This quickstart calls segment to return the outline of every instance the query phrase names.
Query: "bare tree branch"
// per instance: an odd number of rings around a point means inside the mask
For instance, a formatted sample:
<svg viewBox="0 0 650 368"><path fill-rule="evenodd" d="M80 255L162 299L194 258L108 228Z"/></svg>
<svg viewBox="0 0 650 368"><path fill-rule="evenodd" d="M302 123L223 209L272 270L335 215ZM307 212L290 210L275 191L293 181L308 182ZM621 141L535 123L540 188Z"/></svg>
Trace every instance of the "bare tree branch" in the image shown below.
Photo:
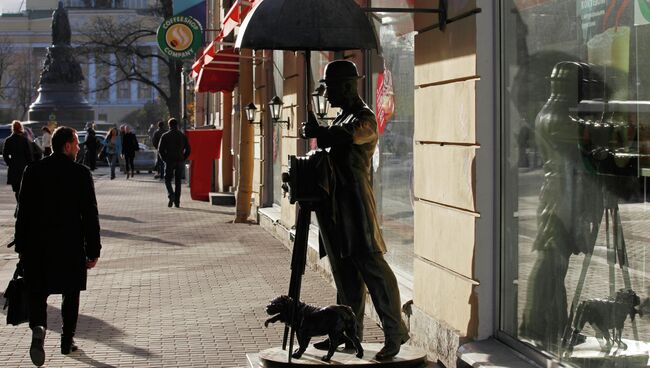
<svg viewBox="0 0 650 368"><path fill-rule="evenodd" d="M102 66L108 71L115 70L114 74L99 76L96 91L106 90L115 85L134 81L150 87L157 91L160 97L164 101L172 115L178 116L180 102L178 90L180 83L180 69L181 63L164 55L154 53L148 45L155 39L157 29L163 18L155 16L143 16L136 19L130 18L121 19L112 17L94 17L80 30L82 37L78 47L79 51L90 63L92 59L97 66ZM171 13L171 0L162 0L156 8L151 9L152 15ZM157 60L163 71L156 81L152 67L152 60ZM165 79L168 83L162 83Z"/></svg>

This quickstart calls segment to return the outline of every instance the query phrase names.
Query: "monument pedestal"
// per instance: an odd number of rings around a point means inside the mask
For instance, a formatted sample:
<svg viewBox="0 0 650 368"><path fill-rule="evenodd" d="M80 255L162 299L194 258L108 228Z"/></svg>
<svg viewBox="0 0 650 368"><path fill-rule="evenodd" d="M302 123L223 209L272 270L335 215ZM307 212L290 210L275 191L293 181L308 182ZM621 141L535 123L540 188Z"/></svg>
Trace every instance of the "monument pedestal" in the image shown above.
<svg viewBox="0 0 650 368"><path fill-rule="evenodd" d="M383 344L373 343L362 343L364 350L364 354L363 358L357 358L355 350L346 350L339 348L332 357L330 362L325 362L320 359L328 352L315 349L311 344L300 359L292 358L291 363L288 363L288 351L280 349L280 347L272 348L262 351L257 356L257 364L256 368L300 367L311 368L348 365L360 368L365 367L374 367L391 368L395 367L408 368L420 368L427 367L426 354L424 351L407 345L402 345L400 352L397 356L391 359L383 361L379 361L374 359L375 354L382 348Z"/></svg>
<svg viewBox="0 0 650 368"><path fill-rule="evenodd" d="M38 121L42 122L55 121L61 125L65 125L73 128L79 130L84 128L86 123L94 120L94 110L88 103L83 95L81 83L43 83L38 91L39 95L35 102L31 105L28 114L30 121Z"/></svg>

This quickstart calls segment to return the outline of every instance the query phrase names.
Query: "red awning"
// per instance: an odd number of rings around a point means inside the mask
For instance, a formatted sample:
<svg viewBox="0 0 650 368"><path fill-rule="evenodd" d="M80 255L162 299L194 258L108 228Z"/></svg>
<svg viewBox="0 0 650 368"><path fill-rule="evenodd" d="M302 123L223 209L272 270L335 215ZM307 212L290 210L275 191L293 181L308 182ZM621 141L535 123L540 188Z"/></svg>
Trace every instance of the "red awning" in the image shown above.
<svg viewBox="0 0 650 368"><path fill-rule="evenodd" d="M238 78L238 54L232 49L226 49L218 51L222 40L236 28L251 9L255 0L237 0L232 6L224 18L220 32L215 38L203 51L201 55L192 66L192 78L198 78L198 83L196 83L196 91L201 92L213 92L225 90L232 91ZM214 86L207 85L211 83L217 83ZM230 85L233 87L223 88Z"/></svg>
<svg viewBox="0 0 650 368"><path fill-rule="evenodd" d="M242 19L246 16L251 9L255 1L237 0L232 6L224 18L220 32L210 44L206 47L201 55L193 65L192 69L193 69L192 75L195 79L197 77L201 66L209 62L214 55L215 52L219 47L221 41L234 30L234 28L240 24Z"/></svg>
<svg viewBox="0 0 650 368"><path fill-rule="evenodd" d="M197 81L195 84L195 90L198 92L211 92L232 91L237 83L239 76L239 56L234 49L230 48L218 51L212 56L206 55L205 60L210 60L205 63L199 68Z"/></svg>
<svg viewBox="0 0 650 368"><path fill-rule="evenodd" d="M220 36L225 37L233 31L241 22L252 8L255 0L237 0L232 6L224 18L221 29Z"/></svg>

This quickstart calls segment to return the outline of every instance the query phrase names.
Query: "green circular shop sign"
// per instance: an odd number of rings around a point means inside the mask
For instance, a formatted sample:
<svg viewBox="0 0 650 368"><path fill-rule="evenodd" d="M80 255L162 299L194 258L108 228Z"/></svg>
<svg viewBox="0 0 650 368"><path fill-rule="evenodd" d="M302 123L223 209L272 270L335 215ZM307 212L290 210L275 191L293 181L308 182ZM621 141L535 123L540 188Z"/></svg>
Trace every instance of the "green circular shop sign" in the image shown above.
<svg viewBox="0 0 650 368"><path fill-rule="evenodd" d="M162 52L169 56L180 59L192 58L201 46L202 42L202 28L200 24L195 18L188 16L174 16L164 20L158 29L157 34L158 45Z"/></svg>

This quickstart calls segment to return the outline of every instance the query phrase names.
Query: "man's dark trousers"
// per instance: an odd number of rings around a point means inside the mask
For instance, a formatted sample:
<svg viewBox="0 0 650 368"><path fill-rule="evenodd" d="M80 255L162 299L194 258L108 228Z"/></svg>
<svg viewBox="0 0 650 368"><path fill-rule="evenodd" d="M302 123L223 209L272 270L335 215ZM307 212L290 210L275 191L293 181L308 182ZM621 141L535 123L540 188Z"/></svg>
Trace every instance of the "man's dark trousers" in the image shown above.
<svg viewBox="0 0 650 368"><path fill-rule="evenodd" d="M61 313L63 322L62 327L62 335L70 338L74 336L76 329L79 311L80 290L67 292L62 294L62 302ZM29 325L31 329L37 326L42 326L47 330L47 299L49 295L37 292L30 293L29 307L30 312Z"/></svg>
<svg viewBox="0 0 650 368"><path fill-rule="evenodd" d="M182 177L185 167L184 160L179 162L165 162L165 183L169 199L174 201L175 205L180 203L181 189L181 181ZM172 179L174 179L175 184L175 188L172 187Z"/></svg>

